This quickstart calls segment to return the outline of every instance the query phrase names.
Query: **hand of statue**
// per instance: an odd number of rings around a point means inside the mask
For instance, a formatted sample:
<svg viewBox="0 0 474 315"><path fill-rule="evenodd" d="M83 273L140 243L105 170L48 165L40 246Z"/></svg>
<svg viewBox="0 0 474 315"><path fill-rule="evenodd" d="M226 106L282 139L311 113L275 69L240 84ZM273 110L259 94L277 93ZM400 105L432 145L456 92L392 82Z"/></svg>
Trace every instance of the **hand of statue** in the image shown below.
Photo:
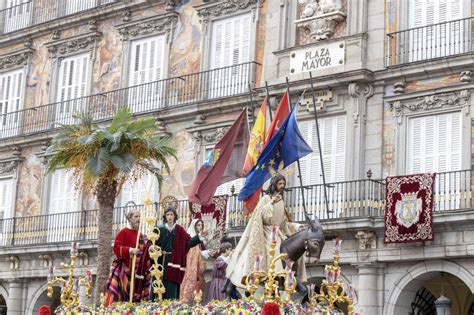
<svg viewBox="0 0 474 315"><path fill-rule="evenodd" d="M307 227L303 224L300 225L298 230L301 231L305 230L306 228Z"/></svg>
<svg viewBox="0 0 474 315"><path fill-rule="evenodd" d="M275 204L282 200L282 196L279 194L277 194L273 196L272 199L272 204Z"/></svg>
<svg viewBox="0 0 474 315"><path fill-rule="evenodd" d="M205 237L207 237L209 234L207 230L205 230L201 232L200 235L200 236Z"/></svg>
<svg viewBox="0 0 474 315"><path fill-rule="evenodd" d="M137 248L130 248L129 251L130 255L136 255L140 254L140 250Z"/></svg>

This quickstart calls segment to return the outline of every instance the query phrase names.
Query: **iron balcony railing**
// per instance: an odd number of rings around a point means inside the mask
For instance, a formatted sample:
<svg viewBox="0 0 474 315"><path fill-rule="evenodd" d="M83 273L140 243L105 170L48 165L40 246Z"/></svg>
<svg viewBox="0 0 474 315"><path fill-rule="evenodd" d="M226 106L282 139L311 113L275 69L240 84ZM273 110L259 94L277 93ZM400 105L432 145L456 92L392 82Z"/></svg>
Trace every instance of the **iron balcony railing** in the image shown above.
<svg viewBox="0 0 474 315"><path fill-rule="evenodd" d="M134 114L157 111L168 108L187 105L203 101L233 96L248 93L249 86L254 87L256 69L258 65L255 61L240 64L161 80L74 99L62 101L0 115L0 138L6 138L46 131L57 128L62 124L71 124L75 122L74 114L81 112L91 113L96 121L107 120L113 117L119 108L129 107Z"/></svg>
<svg viewBox="0 0 474 315"><path fill-rule="evenodd" d="M2 6L0 12L0 34L5 34L29 27L34 26L67 16L119 1L121 0L28 0L2 0L8 7Z"/></svg>
<svg viewBox="0 0 474 315"><path fill-rule="evenodd" d="M0 220L0 246L19 246L77 241L96 240L98 235L98 210L89 210L85 211L13 218ZM303 187L307 210L311 217L317 216L323 223L342 219L376 217L384 216L385 196L385 186L384 181L366 179L362 180L346 181L327 184L329 212L325 210L323 185L312 185ZM468 170L457 171L437 173L435 182L434 209L435 213L463 209L473 209L473 188L474 171ZM234 194L228 197L226 228L244 228L248 220L242 218L243 203L238 200L238 196ZM296 222L304 222L304 216L300 187L286 189L284 196L285 203ZM114 235L126 225L125 213L132 207L115 207L113 222L113 231ZM191 221L191 214L188 200L179 200L178 205L179 223L185 226ZM161 223L163 211L159 203L155 203L152 207ZM145 217L144 206L133 206L139 208Z"/></svg>
<svg viewBox="0 0 474 315"><path fill-rule="evenodd" d="M385 60L386 66L391 66L421 61L467 53L473 51L472 42L472 17L444 22L426 26L418 27L400 31L388 33L386 39L386 56Z"/></svg>

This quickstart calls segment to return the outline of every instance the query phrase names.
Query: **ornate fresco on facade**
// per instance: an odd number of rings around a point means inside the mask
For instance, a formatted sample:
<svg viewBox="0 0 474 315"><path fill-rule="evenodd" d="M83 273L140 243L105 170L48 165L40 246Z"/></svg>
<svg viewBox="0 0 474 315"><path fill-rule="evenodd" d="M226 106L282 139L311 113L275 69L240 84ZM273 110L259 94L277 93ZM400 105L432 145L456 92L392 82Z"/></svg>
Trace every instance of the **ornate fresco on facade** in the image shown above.
<svg viewBox="0 0 474 315"><path fill-rule="evenodd" d="M256 39L256 46L255 61L258 63L263 64L264 60L265 47L266 33L267 15L268 5L268 1L264 1L260 8L259 13L259 18L257 26ZM256 84L257 86L261 85L262 76L263 72L263 66L258 66L256 72Z"/></svg>
<svg viewBox="0 0 474 315"><path fill-rule="evenodd" d="M169 77L177 77L200 72L201 62L201 54L200 47L202 35L202 27L196 10L192 7L190 2L179 8L179 19L175 30L170 53L169 68ZM173 85L174 82L170 82L170 94L182 95L179 101L188 101L190 97L198 96L199 81L194 77L189 77L185 83L178 81L176 85Z"/></svg>
<svg viewBox="0 0 474 315"><path fill-rule="evenodd" d="M428 79L409 82L406 82L405 87L405 92L413 92L417 91L434 89L448 86L459 83L459 74L454 74L452 75L443 77L433 78Z"/></svg>
<svg viewBox="0 0 474 315"><path fill-rule="evenodd" d="M24 216L39 215L41 207L41 198L40 200L43 178L43 166L40 159L34 154L33 149L24 149L22 153L25 159L20 165L19 181L17 194L16 209L15 215L19 217Z"/></svg>
<svg viewBox="0 0 474 315"><path fill-rule="evenodd" d="M99 24L98 29L102 34L102 38L99 42L96 60L93 73L93 79L92 94L114 90L120 88L121 84L120 80L121 76L121 72L123 44L121 38L114 25L121 23L121 17L117 17L114 19L105 21L104 23Z"/></svg>
<svg viewBox="0 0 474 315"><path fill-rule="evenodd" d="M190 191L194 176L194 170L195 166L194 157L194 141L191 135L185 130L180 130L173 137L173 142L177 149L177 160L173 158L169 159L170 171L170 175L165 175L165 178L161 192L162 196L172 195L179 199L187 198L187 196Z"/></svg>
<svg viewBox="0 0 474 315"><path fill-rule="evenodd" d="M396 148L396 126L397 122L393 112L390 107L389 103L386 101L384 101L383 114L383 150L382 173L382 178L396 175L396 162L395 158ZM384 96L390 96L394 94L392 86L386 86Z"/></svg>

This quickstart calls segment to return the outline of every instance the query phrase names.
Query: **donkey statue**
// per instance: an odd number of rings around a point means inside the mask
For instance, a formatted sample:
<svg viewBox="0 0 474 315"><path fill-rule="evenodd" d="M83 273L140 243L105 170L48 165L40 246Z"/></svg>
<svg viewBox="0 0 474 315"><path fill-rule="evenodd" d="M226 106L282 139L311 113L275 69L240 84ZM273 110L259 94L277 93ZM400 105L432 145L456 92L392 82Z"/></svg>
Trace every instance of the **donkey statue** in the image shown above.
<svg viewBox="0 0 474 315"><path fill-rule="evenodd" d="M318 218L316 216L314 221L310 219L306 211L305 212L305 216L308 226L303 230L296 233L289 237L281 243L280 250L281 253L286 253L288 260L295 262L291 270L297 270L297 260L305 254L309 257L319 259L325 243L325 238L322 226ZM307 295L307 287L298 281L297 283L296 290L302 299L300 302L304 302Z"/></svg>

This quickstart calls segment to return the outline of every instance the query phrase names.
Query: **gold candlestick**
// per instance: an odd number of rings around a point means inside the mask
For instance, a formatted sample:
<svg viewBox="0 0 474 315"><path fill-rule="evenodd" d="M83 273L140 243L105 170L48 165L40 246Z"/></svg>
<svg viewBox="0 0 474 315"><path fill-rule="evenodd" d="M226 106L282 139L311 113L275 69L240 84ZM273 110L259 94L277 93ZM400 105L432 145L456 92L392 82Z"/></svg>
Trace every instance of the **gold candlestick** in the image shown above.
<svg viewBox="0 0 474 315"><path fill-rule="evenodd" d="M52 298L53 294L53 284L60 284L63 288L60 296L61 304L66 307L74 306L78 305L78 288L80 284L86 285L86 296L91 298L91 285L92 281L90 272L88 271L87 275L74 278L75 261L77 257L77 243L73 241L71 251L70 262L69 264L61 262L62 267L69 270L67 280L61 277L53 276L54 268L50 266L48 277L48 283L47 296Z"/></svg>
<svg viewBox="0 0 474 315"><path fill-rule="evenodd" d="M310 303L315 306L320 305L324 305L325 312L329 314L334 311L335 305L337 303L347 303L348 315L353 315L353 298L344 288L342 281L338 277L340 273L339 260L339 252L340 242L338 238L336 241L336 249L333 258L333 264L324 266L328 274L329 281L323 280L319 292L310 297Z"/></svg>
<svg viewBox="0 0 474 315"><path fill-rule="evenodd" d="M288 302L291 296L295 292L296 284L296 280L290 270L286 270L276 271L276 265L278 261L284 261L287 255L288 254L282 253L275 257L276 253L276 241L272 240L270 244L270 248L269 252L270 256L270 265L268 271L260 270L255 270L245 277L246 290L250 293L248 300L255 300L254 296L260 283L264 283L264 294L260 299L260 301L274 302L280 304ZM286 297L282 298L280 294L280 288L278 278L280 277L285 277L285 287ZM288 277L291 277L293 284L289 285Z"/></svg>
<svg viewBox="0 0 474 315"><path fill-rule="evenodd" d="M157 219L152 213L152 203L150 199L145 199L144 203L147 208L145 221L148 226L148 231L147 238L152 244L149 248L149 253L150 257L153 261L153 265L150 269L150 273L153 279L151 286L153 291L156 295L158 300L161 300L163 295L165 292L165 288L161 280L164 272L163 266L158 263L159 258L162 256L162 250L156 243L160 237L160 233L159 228L155 230L155 226Z"/></svg>

